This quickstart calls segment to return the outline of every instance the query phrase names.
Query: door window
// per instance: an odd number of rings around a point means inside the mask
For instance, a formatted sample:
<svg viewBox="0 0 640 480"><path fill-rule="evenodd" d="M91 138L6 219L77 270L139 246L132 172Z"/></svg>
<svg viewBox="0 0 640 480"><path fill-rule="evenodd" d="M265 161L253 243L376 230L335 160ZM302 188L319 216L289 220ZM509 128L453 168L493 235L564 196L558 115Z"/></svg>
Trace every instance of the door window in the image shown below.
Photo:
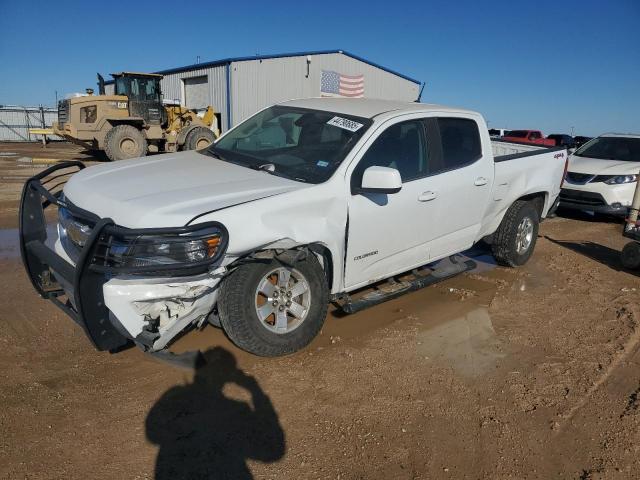
<svg viewBox="0 0 640 480"><path fill-rule="evenodd" d="M435 119L427 119L427 128L431 139L435 137L434 142L439 144L441 152L434 154L428 171L430 175L463 167L472 164L482 156L482 149L478 126L476 122L470 119L442 117Z"/></svg>
<svg viewBox="0 0 640 480"><path fill-rule="evenodd" d="M379 136L369 148L360 161L352 174L352 189L360 188L363 173L368 167L375 166L389 167L398 170L404 183L423 177L427 174L428 154L422 120L414 120L396 124L389 127Z"/></svg>

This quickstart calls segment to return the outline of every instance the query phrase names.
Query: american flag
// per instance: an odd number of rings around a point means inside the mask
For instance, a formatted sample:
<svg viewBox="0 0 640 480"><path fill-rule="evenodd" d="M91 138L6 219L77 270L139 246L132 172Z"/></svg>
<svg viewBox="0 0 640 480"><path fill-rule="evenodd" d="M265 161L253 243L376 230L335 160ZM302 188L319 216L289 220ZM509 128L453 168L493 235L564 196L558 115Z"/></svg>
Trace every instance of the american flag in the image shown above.
<svg viewBox="0 0 640 480"><path fill-rule="evenodd" d="M321 75L321 87L320 91L322 96L337 96L359 98L364 96L364 74L353 76L344 75L334 71L322 70Z"/></svg>

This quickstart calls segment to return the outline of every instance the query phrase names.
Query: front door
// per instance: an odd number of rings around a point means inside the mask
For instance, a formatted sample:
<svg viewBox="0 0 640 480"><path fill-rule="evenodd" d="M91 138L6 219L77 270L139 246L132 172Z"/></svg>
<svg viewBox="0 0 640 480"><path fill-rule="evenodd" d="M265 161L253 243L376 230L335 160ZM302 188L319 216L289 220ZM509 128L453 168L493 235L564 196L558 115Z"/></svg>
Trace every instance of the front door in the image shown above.
<svg viewBox="0 0 640 480"><path fill-rule="evenodd" d="M352 193L349 203L348 232L345 268L345 288L352 289L409 269L427 263L429 258L429 226L434 221L436 213L432 192L428 191L426 177L429 153L423 120L417 119L392 124L368 143L368 147L351 174L351 185ZM401 190L393 194L367 193L355 193L360 185L364 170L371 166L393 167L399 171L403 182Z"/></svg>

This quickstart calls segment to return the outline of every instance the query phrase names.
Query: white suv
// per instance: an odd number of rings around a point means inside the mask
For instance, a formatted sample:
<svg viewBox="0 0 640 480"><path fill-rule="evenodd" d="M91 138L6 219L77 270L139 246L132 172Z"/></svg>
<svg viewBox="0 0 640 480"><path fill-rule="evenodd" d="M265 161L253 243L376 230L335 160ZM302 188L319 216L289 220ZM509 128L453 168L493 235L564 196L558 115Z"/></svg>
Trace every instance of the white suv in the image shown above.
<svg viewBox="0 0 640 480"><path fill-rule="evenodd" d="M560 207L618 215L626 215L628 208L631 204L640 170L640 135L624 134L604 134L588 142L573 153L570 158L563 188L560 195Z"/></svg>

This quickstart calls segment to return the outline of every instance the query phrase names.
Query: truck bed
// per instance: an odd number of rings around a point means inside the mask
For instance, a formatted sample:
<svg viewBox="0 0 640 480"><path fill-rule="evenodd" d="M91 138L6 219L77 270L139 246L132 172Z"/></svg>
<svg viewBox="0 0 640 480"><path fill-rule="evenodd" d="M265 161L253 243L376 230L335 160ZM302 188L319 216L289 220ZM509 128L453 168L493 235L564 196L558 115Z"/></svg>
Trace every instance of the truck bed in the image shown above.
<svg viewBox="0 0 640 480"><path fill-rule="evenodd" d="M494 154L495 173L494 184L494 200L487 210L485 217L485 224L482 229L481 236L491 234L496 230L508 207L521 197L543 191L548 193L542 207L541 217L544 218L558 195L568 154L566 147L548 147L537 145L508 142L500 140L492 140L492 147ZM519 160L513 162L509 160Z"/></svg>
<svg viewBox="0 0 640 480"><path fill-rule="evenodd" d="M566 150L566 147L550 147L542 145L531 144L519 142L513 142L497 139L491 139L494 162L499 162L509 160L555 151L561 151Z"/></svg>

